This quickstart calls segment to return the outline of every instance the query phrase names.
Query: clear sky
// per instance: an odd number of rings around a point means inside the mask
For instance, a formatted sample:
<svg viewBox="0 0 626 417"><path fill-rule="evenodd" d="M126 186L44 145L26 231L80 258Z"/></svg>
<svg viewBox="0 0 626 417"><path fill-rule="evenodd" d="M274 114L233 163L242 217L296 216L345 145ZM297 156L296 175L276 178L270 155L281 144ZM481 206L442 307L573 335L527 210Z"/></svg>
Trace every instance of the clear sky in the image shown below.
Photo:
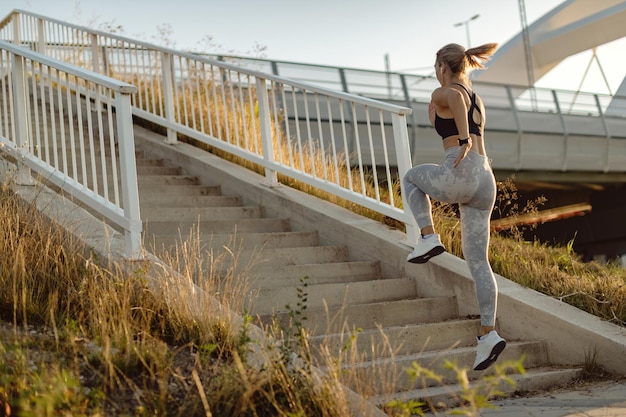
<svg viewBox="0 0 626 417"><path fill-rule="evenodd" d="M454 26L478 14L478 18L468 24L471 45L492 42L504 43L521 30L518 0L210 0L0 0L0 19L14 9L22 9L77 24L103 30L121 26L121 34L158 44L169 42L171 47L207 52L217 52L309 63L384 70L387 54L391 70L413 72L432 68L435 53L442 45L453 42L468 46L465 25ZM592 56L590 51L574 57L537 83L542 86L577 90ZM623 62L615 62L611 56L623 53L625 43L621 40L598 49L598 56L613 93L626 74ZM527 20L529 24L559 4L563 0L525 0ZM582 87L586 91L608 92L597 64L593 63Z"/></svg>

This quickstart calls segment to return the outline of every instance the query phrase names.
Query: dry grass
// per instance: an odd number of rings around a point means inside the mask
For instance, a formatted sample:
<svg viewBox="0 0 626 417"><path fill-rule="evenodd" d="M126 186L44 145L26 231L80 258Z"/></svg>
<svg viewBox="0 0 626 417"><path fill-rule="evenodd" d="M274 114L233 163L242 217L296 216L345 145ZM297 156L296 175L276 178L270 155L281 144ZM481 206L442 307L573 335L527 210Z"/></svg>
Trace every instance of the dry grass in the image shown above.
<svg viewBox="0 0 626 417"><path fill-rule="evenodd" d="M166 277L147 277L155 272L139 267L129 276L125 270L110 264L105 268L79 241L46 220L31 206L20 201L4 188L0 193L0 230L4 236L0 243L3 255L0 259L0 317L2 321L0 343L0 415L41 416L66 415L161 415L184 416L345 415L345 399L330 394L321 396L316 392L325 384L315 384L306 373L295 372L268 350L262 369L248 365L249 319L236 329L220 316L206 314L203 321L185 310L173 307L172 297L148 287L148 278L166 281ZM182 246L174 253L188 275L195 275L201 267L189 260L199 256L195 248ZM218 284L222 290L220 301L231 308L236 307L245 288L227 282ZM204 293L216 293L217 281L207 279ZM186 304L191 305L195 300L187 299Z"/></svg>

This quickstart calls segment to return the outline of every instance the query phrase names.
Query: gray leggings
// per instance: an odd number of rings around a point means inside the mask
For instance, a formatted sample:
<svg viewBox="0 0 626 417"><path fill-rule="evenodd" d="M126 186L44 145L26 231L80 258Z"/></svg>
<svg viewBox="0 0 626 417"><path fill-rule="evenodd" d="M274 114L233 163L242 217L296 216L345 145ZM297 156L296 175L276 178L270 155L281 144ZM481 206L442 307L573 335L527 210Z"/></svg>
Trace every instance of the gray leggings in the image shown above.
<svg viewBox="0 0 626 417"><path fill-rule="evenodd" d="M464 256L476 286L476 294L480 312L482 326L495 326L497 303L497 284L488 260L488 249L490 234L490 218L496 195L496 183L487 157L482 156L470 150L467 155L456 168L452 166L460 151L460 147L454 146L446 150L443 165L430 164L420 164L410 169L402 180L409 207L413 214L420 229L433 225L430 197L440 201L450 203L458 203L461 215L462 247Z"/></svg>

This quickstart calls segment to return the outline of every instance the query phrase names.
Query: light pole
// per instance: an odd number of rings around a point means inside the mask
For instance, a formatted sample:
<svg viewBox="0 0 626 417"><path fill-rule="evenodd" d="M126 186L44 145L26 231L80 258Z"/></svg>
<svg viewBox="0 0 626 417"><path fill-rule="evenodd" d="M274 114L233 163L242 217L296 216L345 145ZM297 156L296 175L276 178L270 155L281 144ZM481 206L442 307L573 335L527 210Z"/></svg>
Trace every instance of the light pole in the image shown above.
<svg viewBox="0 0 626 417"><path fill-rule="evenodd" d="M466 34L467 40L467 48L471 47L470 35L469 28L469 22L470 22L477 19L480 15L476 14L464 21L457 23L452 26L457 27L464 25L465 27Z"/></svg>

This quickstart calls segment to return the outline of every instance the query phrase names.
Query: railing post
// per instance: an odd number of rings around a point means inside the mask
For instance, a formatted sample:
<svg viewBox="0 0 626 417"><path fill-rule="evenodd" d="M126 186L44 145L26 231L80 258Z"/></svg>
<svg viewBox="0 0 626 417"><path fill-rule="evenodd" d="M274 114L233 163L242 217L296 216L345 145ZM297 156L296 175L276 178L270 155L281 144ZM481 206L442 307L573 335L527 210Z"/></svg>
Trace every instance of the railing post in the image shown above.
<svg viewBox="0 0 626 417"><path fill-rule="evenodd" d="M605 133L606 139L607 139L606 143L605 156L605 163L603 171L606 173L609 171L610 165L610 152L611 136L601 104L598 95L594 93L594 97L598 110L598 114L601 119Z"/></svg>
<svg viewBox="0 0 626 417"><path fill-rule="evenodd" d="M107 49L105 44L101 48L101 52L100 56L102 59L102 68L103 66L102 74L106 76L110 76L109 63L108 64L107 53Z"/></svg>
<svg viewBox="0 0 626 417"><path fill-rule="evenodd" d="M45 55L46 53L46 43L44 19L40 18L38 19L37 20L37 52L38 52Z"/></svg>
<svg viewBox="0 0 626 417"><path fill-rule="evenodd" d="M559 115L563 131L564 138L563 161L561 169L563 171L567 171L568 159L568 139L569 135L567 129L567 128L558 98L556 90L551 90L553 98L557 111Z"/></svg>
<svg viewBox="0 0 626 417"><path fill-rule="evenodd" d="M406 107L411 108L412 110L412 105L408 87L405 76L404 74L399 74L400 79L403 93ZM416 148L417 144L417 123L416 118L414 112L411 112L410 116L411 134L412 144L411 148ZM393 99L392 98L390 93L389 99Z"/></svg>
<svg viewBox="0 0 626 417"><path fill-rule="evenodd" d="M509 85L506 85L505 88L510 105L513 116L515 121L516 127L518 133L517 160L515 169L520 170L522 166L522 152L523 150L522 145L523 133L517 110L511 89Z"/></svg>
<svg viewBox="0 0 626 417"><path fill-rule="evenodd" d="M174 90L173 75L172 67L173 63L171 54L163 51L162 57L163 94L165 117L166 121L167 135L166 143L171 144L177 144L177 136L176 132L172 127L175 122Z"/></svg>
<svg viewBox="0 0 626 417"><path fill-rule="evenodd" d="M277 62L272 60L271 63L272 73L277 76L279 76L279 72Z"/></svg>
<svg viewBox="0 0 626 417"><path fill-rule="evenodd" d="M345 71L343 68L339 68L338 70L339 72L340 80L342 88L342 91L349 93L348 85L347 80L345 73Z"/></svg>
<svg viewBox="0 0 626 417"><path fill-rule="evenodd" d="M261 78L257 78L256 83L258 106L258 112L260 120L261 135L263 155L264 160L268 163L265 167L265 176L270 187L279 185L276 171L268 167L274 163L274 150L271 125L270 118L271 118L269 102L266 86L266 80Z"/></svg>
<svg viewBox="0 0 626 417"><path fill-rule="evenodd" d="M348 144L348 148L347 150L348 154L352 155L352 152L356 145L356 121L352 121L352 110L348 102L346 100L345 105L345 113L347 114L346 121L351 131L351 135L352 141ZM345 93L349 93L348 88L348 84L347 79L344 68L338 68L342 89Z"/></svg>
<svg viewBox="0 0 626 417"><path fill-rule="evenodd" d="M25 58L11 54L11 64L13 71L12 80L14 111L15 141L17 153L17 174L16 183L19 185L32 185L33 183L30 173L30 169L24 164L23 157L27 152L30 145L28 123L28 115L29 113L26 101L26 83L25 78L26 74L24 62Z"/></svg>
<svg viewBox="0 0 626 417"><path fill-rule="evenodd" d="M102 74L100 66L99 52L98 41L98 35L94 33L90 34L91 39L90 46L92 58L92 70L97 73ZM107 75L109 74L104 74Z"/></svg>
<svg viewBox="0 0 626 417"><path fill-rule="evenodd" d="M125 233L125 252L127 257L131 259L140 259L142 255L141 240L142 224L140 216L137 171L136 166L132 116L130 95L119 92L115 93L115 101L118 144L119 148L120 168L122 191L122 202L124 213L124 217L127 219L129 226Z"/></svg>
<svg viewBox="0 0 626 417"><path fill-rule="evenodd" d="M405 115L394 113L392 115L392 121L394 141L401 191L402 200L404 212L404 220L406 231L407 245L413 246L418 242L419 230L417 224L408 206L407 196L402 183L402 179L412 166L412 161L408 138L406 119Z"/></svg>
<svg viewBox="0 0 626 417"><path fill-rule="evenodd" d="M17 12L13 14L13 43L17 45L21 45L20 28L20 16Z"/></svg>

